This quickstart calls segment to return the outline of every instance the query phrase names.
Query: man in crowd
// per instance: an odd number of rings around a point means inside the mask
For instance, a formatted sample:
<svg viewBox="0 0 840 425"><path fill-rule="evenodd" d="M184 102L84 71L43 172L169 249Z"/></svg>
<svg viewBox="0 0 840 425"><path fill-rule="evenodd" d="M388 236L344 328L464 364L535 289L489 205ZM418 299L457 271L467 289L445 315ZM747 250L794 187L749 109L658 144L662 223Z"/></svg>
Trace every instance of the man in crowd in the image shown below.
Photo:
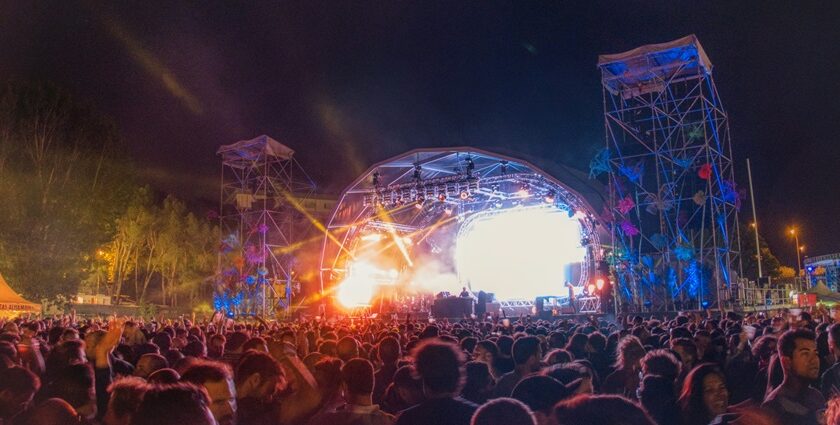
<svg viewBox="0 0 840 425"><path fill-rule="evenodd" d="M376 425L392 425L395 420L393 416L382 411L379 406L373 403L374 374L372 365L367 359L350 359L341 369L342 389L345 405L331 412L326 412L316 416L308 423L312 425L351 425L355 424Z"/></svg>
<svg viewBox="0 0 840 425"><path fill-rule="evenodd" d="M520 381L530 374L538 371L541 365L542 353L539 339L532 336L518 338L513 345L512 351L515 367L513 371L503 375L497 383L494 391L495 397L510 397L513 390Z"/></svg>
<svg viewBox="0 0 840 425"><path fill-rule="evenodd" d="M402 412L398 417L397 425L433 424L442 425L468 425L474 412L479 407L458 397L464 376L464 356L460 349L454 344L433 339L428 339L419 344L414 353L415 364L416 370L422 381L426 400L421 403Z"/></svg>
<svg viewBox="0 0 840 425"><path fill-rule="evenodd" d="M236 414L237 410L236 393L231 370L226 364L208 360L197 360L182 374L182 381L204 387L210 399L209 408L218 425L231 425L236 423Z"/></svg>
<svg viewBox="0 0 840 425"><path fill-rule="evenodd" d="M785 332L778 342L778 353L783 369L784 377L781 385L767 395L762 407L772 411L781 423L788 424L816 425L820 423L818 412L825 408L826 402L820 392L810 387L819 377L819 371L820 365L814 332L804 328Z"/></svg>

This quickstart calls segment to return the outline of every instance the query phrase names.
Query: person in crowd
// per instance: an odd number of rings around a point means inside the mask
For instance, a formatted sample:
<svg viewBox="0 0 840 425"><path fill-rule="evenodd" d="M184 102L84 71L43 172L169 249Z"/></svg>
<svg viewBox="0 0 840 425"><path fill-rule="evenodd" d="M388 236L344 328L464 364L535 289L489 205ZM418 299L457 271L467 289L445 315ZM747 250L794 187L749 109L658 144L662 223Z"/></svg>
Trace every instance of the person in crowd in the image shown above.
<svg viewBox="0 0 840 425"><path fill-rule="evenodd" d="M575 361L567 363L554 365L542 370L541 373L555 379L568 388L575 394L594 394L594 388L592 376L589 368Z"/></svg>
<svg viewBox="0 0 840 425"><path fill-rule="evenodd" d="M641 371L642 377L650 375L657 375L671 380L672 384L676 382L681 373L681 363L669 350L661 349L656 349L648 352L641 360Z"/></svg>
<svg viewBox="0 0 840 425"><path fill-rule="evenodd" d="M512 348L515 340L509 335L501 335L496 339L495 343L498 349L498 355L494 360L493 370L494 368L497 373L497 379L501 377L501 376L514 370L515 366L515 363L512 356Z"/></svg>
<svg viewBox="0 0 840 425"><path fill-rule="evenodd" d="M641 382L638 394L638 398L642 406L645 410L658 425L680 425L680 412L677 403L677 398L674 385L674 381L677 377L667 377L651 374L646 374Z"/></svg>
<svg viewBox="0 0 840 425"><path fill-rule="evenodd" d="M224 350L227 343L226 337L222 334L215 334L210 337L209 345L207 347L207 357L211 359L221 359L224 354Z"/></svg>
<svg viewBox="0 0 840 425"><path fill-rule="evenodd" d="M424 400L423 387L422 381L416 375L414 367L410 365L406 365L401 367L395 372L393 382L386 390L383 399L383 406L385 411L392 414L396 414L411 407L418 405Z"/></svg>
<svg viewBox="0 0 840 425"><path fill-rule="evenodd" d="M373 397L375 403L381 403L387 387L393 382L393 378L398 368L399 361L402 354L400 344L398 340L391 335L382 339L377 345L376 353L381 364L379 368L375 373L375 381Z"/></svg>
<svg viewBox="0 0 840 425"><path fill-rule="evenodd" d="M355 424L378 425L392 425L395 421L394 416L384 412L373 401L374 377L373 365L367 360L356 358L348 361L341 369L342 392L346 404L331 412L327 412L317 415L309 421L309 425L346 425Z"/></svg>
<svg viewBox="0 0 840 425"><path fill-rule="evenodd" d="M636 395L636 390L640 384L639 372L641 364L641 359L645 356L646 352L639 339L634 336L628 336L621 339L617 347L617 352L616 361L614 365L615 371L604 380L603 387L603 392L609 394L619 394L634 399Z"/></svg>
<svg viewBox="0 0 840 425"><path fill-rule="evenodd" d="M498 358L499 358L499 348L492 340L482 340L477 342L472 352L473 360L487 364L490 372L493 378L497 379L501 377L501 375L497 370L495 366Z"/></svg>
<svg viewBox="0 0 840 425"><path fill-rule="evenodd" d="M589 339L587 335L582 333L576 333L570 338L568 343L564 349L574 356L574 359L584 359L588 358L589 344Z"/></svg>
<svg viewBox="0 0 840 425"><path fill-rule="evenodd" d="M552 415L554 406L559 402L573 395L573 391L555 379L548 376L538 375L532 375L522 380L513 390L511 397L527 405L529 409L533 412L537 425L546 425L551 424L553 419Z"/></svg>
<svg viewBox="0 0 840 425"><path fill-rule="evenodd" d="M784 376L782 383L767 396L762 407L773 412L781 423L794 423L806 425L820 423L820 411L825 409L826 403L825 399L819 391L809 387L818 380L820 367L814 332L806 328L802 328L785 332L778 341L778 353Z"/></svg>
<svg viewBox="0 0 840 425"><path fill-rule="evenodd" d="M182 375L182 381L203 387L209 397L209 407L215 421L220 425L230 425L235 423L237 410L236 395L232 372L227 364L215 361L201 360L192 364Z"/></svg>
<svg viewBox="0 0 840 425"><path fill-rule="evenodd" d="M34 373L27 369L18 366L14 366L0 371L0 424L9 424L14 422L15 418L28 410L31 406L32 401L35 394L40 389L40 380Z"/></svg>
<svg viewBox="0 0 840 425"><path fill-rule="evenodd" d="M169 365L165 357L159 354L152 353L148 353L141 356L137 362L136 366L135 366L133 375L142 379L146 379L153 373L161 369L167 368Z"/></svg>
<svg viewBox="0 0 840 425"><path fill-rule="evenodd" d="M554 416L557 423L564 425L656 425L652 419L641 407L624 397L615 395L579 395L573 398L561 402L556 405L554 411Z"/></svg>
<svg viewBox="0 0 840 425"><path fill-rule="evenodd" d="M142 379L135 377L129 377L114 381L108 388L110 397L106 411L102 421L103 425L130 425L132 418L136 413L139 406L146 392L151 386Z"/></svg>
<svg viewBox="0 0 840 425"><path fill-rule="evenodd" d="M499 379L494 390L495 397L509 397L515 386L525 377L539 370L541 365L542 354L540 341L537 337L531 336L519 337L513 344L512 351L515 367L513 371L506 374Z"/></svg>
<svg viewBox="0 0 840 425"><path fill-rule="evenodd" d="M210 408L210 402L207 392L197 386L186 383L179 383L170 385L152 386L145 393L142 400L131 420L130 425L218 425Z"/></svg>
<svg viewBox="0 0 840 425"><path fill-rule="evenodd" d="M493 390L495 382L490 373L488 365L482 362L473 361L467 363L465 367L466 375L466 380L461 395L464 399L480 405L488 400Z"/></svg>
<svg viewBox="0 0 840 425"><path fill-rule="evenodd" d="M60 398L51 398L41 402L24 415L19 422L23 425L60 425L85 424L84 420L68 402Z"/></svg>
<svg viewBox="0 0 840 425"><path fill-rule="evenodd" d="M824 419L825 425L840 425L840 397L834 395L827 403L827 408L825 412Z"/></svg>
<svg viewBox="0 0 840 425"><path fill-rule="evenodd" d="M727 411L729 404L729 394L726 386L724 374L716 364L707 363L699 365L690 371L685 380L679 401L682 423L686 425L696 425L707 424L719 415L723 414Z"/></svg>
<svg viewBox="0 0 840 425"><path fill-rule="evenodd" d="M834 323L828 327L827 331L828 337L828 345L830 354L834 361L832 365L822 374L820 382L820 388L823 396L827 399L840 395L840 323Z"/></svg>
<svg viewBox="0 0 840 425"><path fill-rule="evenodd" d="M171 384L179 382L181 378L179 373L175 369L169 368L164 368L156 371L149 375L147 379L148 383L163 384Z"/></svg>
<svg viewBox="0 0 840 425"><path fill-rule="evenodd" d="M245 332L237 331L229 334L226 338L223 353L219 360L226 363L233 368L237 365L244 352L243 348L248 339L248 335Z"/></svg>
<svg viewBox="0 0 840 425"><path fill-rule="evenodd" d="M772 335L764 335L753 342L752 355L755 362L756 373L751 381L752 383L748 402L752 404L759 405L762 403L767 393L767 382L769 374L768 370L770 366L771 360L777 352L777 338Z"/></svg>
<svg viewBox="0 0 840 425"><path fill-rule="evenodd" d="M243 356L236 370L235 382L239 423L248 424L270 423L273 418L272 401L283 374L281 368L271 356L265 353L257 351L250 351Z"/></svg>
<svg viewBox="0 0 840 425"><path fill-rule="evenodd" d="M98 412L95 385L96 384L93 370L89 364L85 363L68 366L62 369L56 377L43 388L45 398L59 398L69 403L77 413L88 420L92 420L96 417Z"/></svg>
<svg viewBox="0 0 840 425"><path fill-rule="evenodd" d="M670 349L677 354L682 364L682 371L687 374L687 373L694 368L697 358L697 348L693 339L687 338L676 338L670 340Z"/></svg>
<svg viewBox="0 0 840 425"><path fill-rule="evenodd" d="M416 406L407 409L400 414L396 423L400 425L428 424L451 425L465 425L469 424L473 414L478 406L458 397L464 376L464 356L459 347L454 344L433 339L429 339L418 344L413 353L417 373L422 381L425 400Z"/></svg>
<svg viewBox="0 0 840 425"><path fill-rule="evenodd" d="M537 425L537 421L528 406L518 400L511 398L497 398L483 405L477 409L472 418L470 424L473 425Z"/></svg>

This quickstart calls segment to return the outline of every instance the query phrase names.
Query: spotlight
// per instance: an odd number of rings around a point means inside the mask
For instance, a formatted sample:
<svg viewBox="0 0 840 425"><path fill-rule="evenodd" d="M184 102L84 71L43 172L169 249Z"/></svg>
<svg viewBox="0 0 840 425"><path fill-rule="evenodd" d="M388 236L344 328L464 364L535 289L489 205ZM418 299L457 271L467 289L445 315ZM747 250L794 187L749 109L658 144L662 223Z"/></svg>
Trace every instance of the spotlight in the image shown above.
<svg viewBox="0 0 840 425"><path fill-rule="evenodd" d="M596 287L598 291L602 290L604 286L605 283L604 280L599 278L599 279L596 280Z"/></svg>
<svg viewBox="0 0 840 425"><path fill-rule="evenodd" d="M587 290L588 294L593 295L595 294L596 289L596 285L592 284L590 284L587 286Z"/></svg>
<svg viewBox="0 0 840 425"><path fill-rule="evenodd" d="M450 216L452 213L452 209L448 207L445 207L443 211L445 215Z"/></svg>
<svg viewBox="0 0 840 425"><path fill-rule="evenodd" d="M415 205L415 208L418 209L418 210L423 208L423 204L422 201L418 201Z"/></svg>
<svg viewBox="0 0 840 425"><path fill-rule="evenodd" d="M530 195L529 188L527 184L521 186L519 190L517 191L517 195L520 197L527 197Z"/></svg>
<svg viewBox="0 0 840 425"><path fill-rule="evenodd" d="M709 307L710 303L709 301L705 300L701 302L701 305L703 309L707 309Z"/></svg>
<svg viewBox="0 0 840 425"><path fill-rule="evenodd" d="M466 190L462 190L459 195L460 199L465 200L469 198L469 192Z"/></svg>
<svg viewBox="0 0 840 425"><path fill-rule="evenodd" d="M555 199L555 192L553 191L549 191L546 195L544 199L546 203L550 204L554 203Z"/></svg>
<svg viewBox="0 0 840 425"><path fill-rule="evenodd" d="M495 207L498 208L502 208L503 204L504 203L500 200L496 200L494 204Z"/></svg>

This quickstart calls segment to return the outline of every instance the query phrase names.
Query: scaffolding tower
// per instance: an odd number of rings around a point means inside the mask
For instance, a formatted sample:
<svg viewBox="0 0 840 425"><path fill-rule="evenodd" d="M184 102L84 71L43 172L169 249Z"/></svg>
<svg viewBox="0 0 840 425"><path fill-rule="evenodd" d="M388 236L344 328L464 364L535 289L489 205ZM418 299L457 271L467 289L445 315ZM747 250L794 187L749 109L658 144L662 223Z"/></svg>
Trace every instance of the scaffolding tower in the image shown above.
<svg viewBox="0 0 840 425"><path fill-rule="evenodd" d="M222 146L216 151L222 160L220 192L219 221L221 240L218 258L218 270L213 307L230 315L257 315L266 317L288 312L297 283L295 279L294 263L295 225L306 215L301 203L315 192L315 184L294 157L294 150L263 134L256 138Z"/></svg>
<svg viewBox="0 0 840 425"><path fill-rule="evenodd" d="M740 267L737 213L742 195L735 183L728 121L712 76L712 64L695 36L691 35L671 42L644 46L623 53L600 56L598 64L602 79L606 146L590 164L593 177L603 173L608 176L609 205L602 218L611 226L613 245L609 258L615 272L619 297L627 310L646 311L713 307L729 299L730 284L736 280Z"/></svg>

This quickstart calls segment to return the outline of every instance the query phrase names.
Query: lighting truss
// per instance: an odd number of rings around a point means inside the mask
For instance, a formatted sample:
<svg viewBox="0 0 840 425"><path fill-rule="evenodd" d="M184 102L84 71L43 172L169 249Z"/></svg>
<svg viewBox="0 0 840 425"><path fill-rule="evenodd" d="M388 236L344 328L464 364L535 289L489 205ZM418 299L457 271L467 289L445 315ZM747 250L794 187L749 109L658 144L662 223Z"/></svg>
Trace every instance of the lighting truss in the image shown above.
<svg viewBox="0 0 840 425"><path fill-rule="evenodd" d="M613 247L611 261L617 273L621 296L638 310L647 305L654 309L688 308L728 298L720 293L728 291L740 264L737 213L741 198L735 184L728 120L712 76L712 65L695 36L690 36L668 43L644 46L624 53L600 56L599 63L602 79L606 141L605 148L591 166L593 176L605 171L609 181L609 207L603 218L611 223Z"/></svg>

